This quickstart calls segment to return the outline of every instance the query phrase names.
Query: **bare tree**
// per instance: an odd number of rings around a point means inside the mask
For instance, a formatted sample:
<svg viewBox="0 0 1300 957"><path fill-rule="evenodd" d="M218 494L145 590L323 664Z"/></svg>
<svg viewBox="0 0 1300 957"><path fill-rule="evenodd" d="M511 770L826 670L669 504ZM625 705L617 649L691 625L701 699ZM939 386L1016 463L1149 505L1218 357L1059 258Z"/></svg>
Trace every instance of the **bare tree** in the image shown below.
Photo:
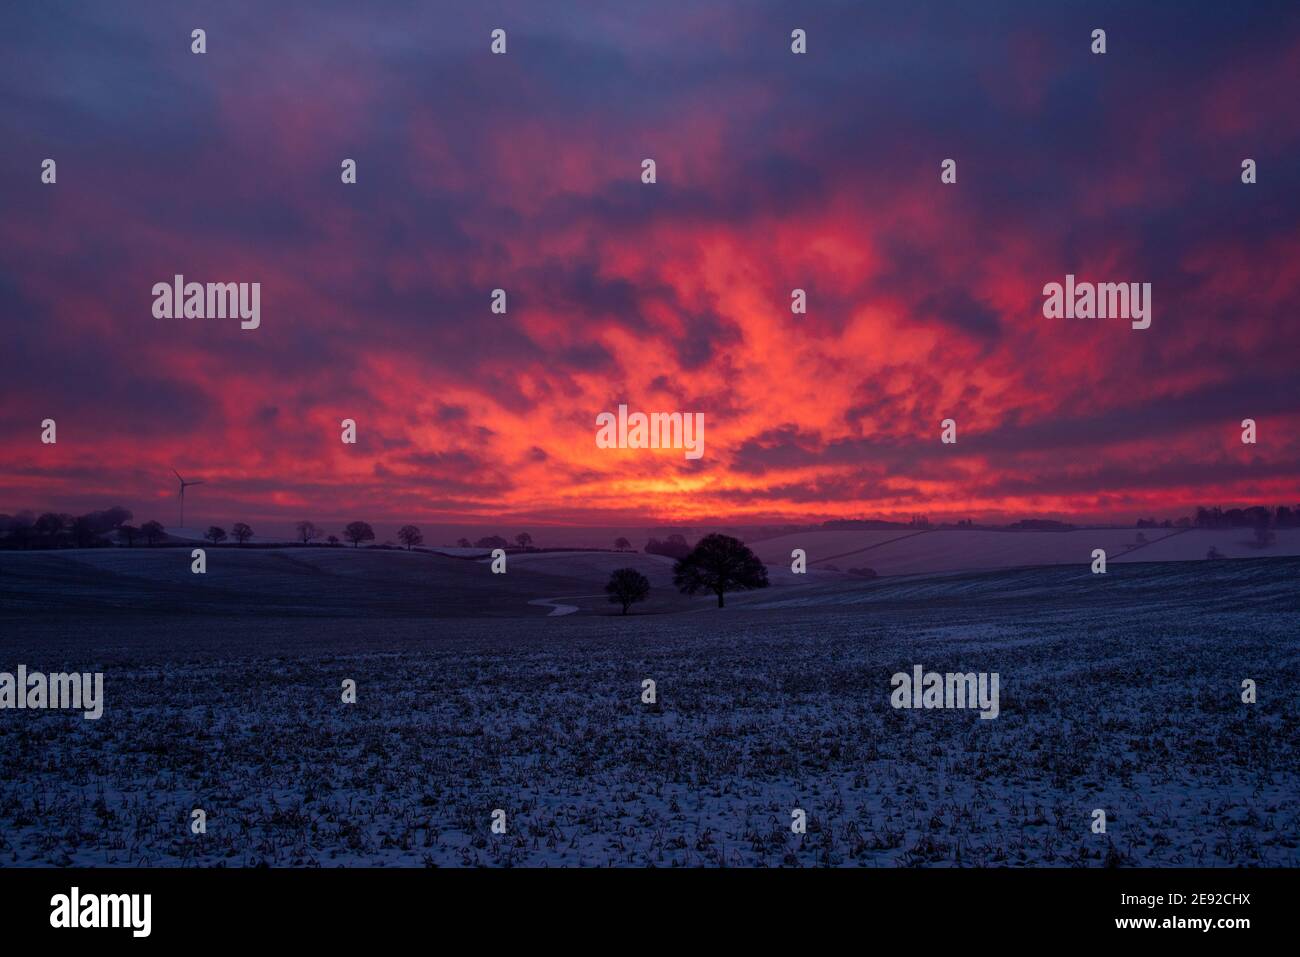
<svg viewBox="0 0 1300 957"><path fill-rule="evenodd" d="M232 527L232 533L238 544L242 545L252 537L253 531L250 526L242 522L237 522Z"/></svg>
<svg viewBox="0 0 1300 957"><path fill-rule="evenodd" d="M650 583L646 576L634 568L615 569L605 587L609 602L622 605L622 614L626 615L631 604L645 600L650 590Z"/></svg>
<svg viewBox="0 0 1300 957"><path fill-rule="evenodd" d="M458 547L467 548L473 547L471 541L464 537L460 537L457 542Z"/></svg>
<svg viewBox="0 0 1300 957"><path fill-rule="evenodd" d="M423 544L423 539L422 534L419 528L410 524L401 527L398 532L398 538L407 548L409 552L413 547Z"/></svg>
<svg viewBox="0 0 1300 957"><path fill-rule="evenodd" d="M331 534L326 539L327 543L331 546L336 546L340 543L340 539L335 535Z"/></svg>
<svg viewBox="0 0 1300 957"><path fill-rule="evenodd" d="M631 549L631 542L625 537L619 537L614 541L615 548L620 551L625 551Z"/></svg>
<svg viewBox="0 0 1300 957"><path fill-rule="evenodd" d="M152 520L145 523L141 528L141 532L144 536L148 545L152 546L164 537L165 533L164 527L157 521Z"/></svg>
<svg viewBox="0 0 1300 957"><path fill-rule="evenodd" d="M361 542L366 541L372 541L376 538L373 529L368 523L360 521L355 521L348 524L344 530L344 535L347 540L353 543L354 547L358 547Z"/></svg>
<svg viewBox="0 0 1300 957"><path fill-rule="evenodd" d="M532 545L533 540L530 534L526 532L521 532L516 536L515 540L519 547L526 550Z"/></svg>
<svg viewBox="0 0 1300 957"><path fill-rule="evenodd" d="M319 529L310 521L304 520L297 523L296 529L299 540L305 545L314 539L320 537L321 533Z"/></svg>
<svg viewBox="0 0 1300 957"><path fill-rule="evenodd" d="M204 536L205 539L211 541L215 545L227 538L227 534L225 530L216 526L210 526Z"/></svg>

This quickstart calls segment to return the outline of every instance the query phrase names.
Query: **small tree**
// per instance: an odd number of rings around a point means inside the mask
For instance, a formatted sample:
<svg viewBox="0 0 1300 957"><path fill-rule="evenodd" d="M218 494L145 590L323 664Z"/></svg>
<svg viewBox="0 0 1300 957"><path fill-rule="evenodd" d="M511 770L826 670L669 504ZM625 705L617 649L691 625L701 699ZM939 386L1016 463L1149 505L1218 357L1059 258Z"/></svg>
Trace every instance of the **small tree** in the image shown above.
<svg viewBox="0 0 1300 957"><path fill-rule="evenodd" d="M622 605L622 614L626 615L631 604L645 600L649 593L650 583L644 574L633 568L616 569L605 587L609 602Z"/></svg>
<svg viewBox="0 0 1300 957"><path fill-rule="evenodd" d="M462 537L457 540L457 546L463 548L468 548L472 547L472 543L466 537Z"/></svg>
<svg viewBox="0 0 1300 957"><path fill-rule="evenodd" d="M354 547L358 547L361 542L374 540L375 534L372 528L368 523L360 521L355 521L348 524L344 530L344 535L347 540L353 543Z"/></svg>
<svg viewBox="0 0 1300 957"><path fill-rule="evenodd" d="M152 546L164 537L165 533L165 529L159 522L151 520L145 523L141 528L141 532L144 536L148 545Z"/></svg>
<svg viewBox="0 0 1300 957"><path fill-rule="evenodd" d="M423 539L422 534L419 528L410 524L402 526L399 530L398 535L399 540L410 550L415 546L423 544Z"/></svg>
<svg viewBox="0 0 1300 957"><path fill-rule="evenodd" d="M135 539L142 533L140 529L132 525L124 524L118 528L117 534L119 541L124 541L128 547L132 547Z"/></svg>
<svg viewBox="0 0 1300 957"><path fill-rule="evenodd" d="M321 531L310 521L304 520L297 523L296 527L298 539L305 545L314 539L320 537Z"/></svg>
<svg viewBox="0 0 1300 957"><path fill-rule="evenodd" d="M232 527L232 534L239 545L243 544L251 538L253 531L250 526L242 522L237 522Z"/></svg>
<svg viewBox="0 0 1300 957"><path fill-rule="evenodd" d="M677 561L674 567L674 584L684 593L694 595L702 590L717 594L719 608L724 607L724 594L728 591L762 588L769 585L766 569L758 557L739 540L733 537L715 533L704 537L687 556Z"/></svg>
<svg viewBox="0 0 1300 957"><path fill-rule="evenodd" d="M331 534L326 539L327 543L331 546L336 546L340 543L340 539L335 535Z"/></svg>
<svg viewBox="0 0 1300 957"><path fill-rule="evenodd" d="M516 537L516 541L519 547L526 550L532 545L533 540L530 534L526 532L521 532Z"/></svg>
<svg viewBox="0 0 1300 957"><path fill-rule="evenodd" d="M485 536L475 542L474 547L491 549L496 548L506 548L509 544L505 539L499 536Z"/></svg>
<svg viewBox="0 0 1300 957"><path fill-rule="evenodd" d="M623 551L629 550L631 547L631 542L625 537L618 537L614 543L616 550Z"/></svg>
<svg viewBox="0 0 1300 957"><path fill-rule="evenodd" d="M211 541L215 545L227 538L227 534L225 530L216 526L210 526L204 536L205 539Z"/></svg>

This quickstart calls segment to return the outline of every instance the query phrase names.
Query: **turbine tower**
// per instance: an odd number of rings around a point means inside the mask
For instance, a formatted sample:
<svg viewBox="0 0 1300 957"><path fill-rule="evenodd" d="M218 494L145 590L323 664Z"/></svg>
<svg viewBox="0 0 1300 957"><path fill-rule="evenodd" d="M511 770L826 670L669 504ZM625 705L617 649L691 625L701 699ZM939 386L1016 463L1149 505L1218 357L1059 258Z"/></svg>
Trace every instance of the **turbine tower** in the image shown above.
<svg viewBox="0 0 1300 957"><path fill-rule="evenodd" d="M184 500L184 492L186 487L194 485L203 484L203 480L186 481L172 468L173 474L177 477L179 484L180 512L180 528L184 528L183 518Z"/></svg>

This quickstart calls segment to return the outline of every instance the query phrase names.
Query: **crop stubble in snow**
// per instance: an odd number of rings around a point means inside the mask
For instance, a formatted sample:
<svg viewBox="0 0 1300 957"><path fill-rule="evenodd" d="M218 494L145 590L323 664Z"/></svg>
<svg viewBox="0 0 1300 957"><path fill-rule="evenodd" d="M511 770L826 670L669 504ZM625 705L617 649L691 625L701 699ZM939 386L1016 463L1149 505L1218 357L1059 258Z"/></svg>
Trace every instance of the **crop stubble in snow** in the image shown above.
<svg viewBox="0 0 1300 957"><path fill-rule="evenodd" d="M17 617L0 622L4 660L42 669L104 670L107 707L98 723L62 712L0 714L0 864L455 865L1288 865L1300 863L1296 560L1138 567L1095 588L1079 570L1029 570L822 592L806 605L622 618L578 615L501 620L173 616ZM984 722L972 711L894 711L888 704L889 676L916 663L937 671L998 671L1002 677L1001 717ZM349 708L338 701L342 678L357 679L359 702ZM1260 684L1259 704L1241 705L1240 682L1248 676ZM198 806L208 813L208 835L189 834L189 813ZM492 835L489 815L498 806L508 813L509 833ZM639 703L644 677L657 681L659 707ZM790 834L793 807L808 811L808 834ZM1091 810L1107 809L1107 835L1090 834Z"/></svg>

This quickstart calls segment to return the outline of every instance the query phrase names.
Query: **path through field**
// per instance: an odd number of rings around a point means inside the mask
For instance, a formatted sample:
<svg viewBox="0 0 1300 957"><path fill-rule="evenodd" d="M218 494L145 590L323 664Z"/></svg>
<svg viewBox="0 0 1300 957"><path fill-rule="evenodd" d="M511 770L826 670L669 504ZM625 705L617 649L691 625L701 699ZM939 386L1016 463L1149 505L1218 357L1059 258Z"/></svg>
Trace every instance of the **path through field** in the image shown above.
<svg viewBox="0 0 1300 957"><path fill-rule="evenodd" d="M551 599L535 599L528 602L529 605L547 606L553 609L547 617L556 617L575 613L580 610L578 606L558 603L565 598L582 599L600 598L604 595L585 595L581 596L562 596Z"/></svg>

